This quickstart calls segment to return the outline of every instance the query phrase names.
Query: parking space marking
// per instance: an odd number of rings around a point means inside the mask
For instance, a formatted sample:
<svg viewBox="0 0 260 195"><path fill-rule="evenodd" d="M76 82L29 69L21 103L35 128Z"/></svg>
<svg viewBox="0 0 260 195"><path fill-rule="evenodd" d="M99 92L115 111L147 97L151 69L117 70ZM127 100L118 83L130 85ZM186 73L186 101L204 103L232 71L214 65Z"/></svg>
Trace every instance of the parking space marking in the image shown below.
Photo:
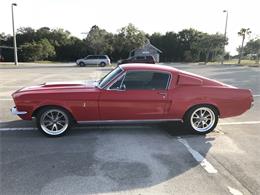
<svg viewBox="0 0 260 195"><path fill-rule="evenodd" d="M12 85L8 86L10 85L4 85L6 86L1 86L1 88L21 88L25 86L20 86Z"/></svg>
<svg viewBox="0 0 260 195"><path fill-rule="evenodd" d="M260 94L255 94L257 95L253 95L253 97L260 97Z"/></svg>
<svg viewBox="0 0 260 195"><path fill-rule="evenodd" d="M0 131L23 131L26 130L24 131L33 130L37 130L37 128L29 127L26 127L22 128L0 128Z"/></svg>
<svg viewBox="0 0 260 195"><path fill-rule="evenodd" d="M209 173L217 173L218 171L214 168L212 164L207 161L200 153L192 148L191 147L186 140L180 137L177 138L179 142L183 144L192 155L195 160L200 163L201 166Z"/></svg>
<svg viewBox="0 0 260 195"><path fill-rule="evenodd" d="M241 125L256 124L260 124L260 121L246 121L242 122L226 122L220 123L217 125Z"/></svg>
<svg viewBox="0 0 260 195"><path fill-rule="evenodd" d="M229 186L228 187L229 192L233 195L243 195L243 193L238 190L235 189Z"/></svg>
<svg viewBox="0 0 260 195"><path fill-rule="evenodd" d="M0 98L0 101L10 101L14 99L11 98Z"/></svg>

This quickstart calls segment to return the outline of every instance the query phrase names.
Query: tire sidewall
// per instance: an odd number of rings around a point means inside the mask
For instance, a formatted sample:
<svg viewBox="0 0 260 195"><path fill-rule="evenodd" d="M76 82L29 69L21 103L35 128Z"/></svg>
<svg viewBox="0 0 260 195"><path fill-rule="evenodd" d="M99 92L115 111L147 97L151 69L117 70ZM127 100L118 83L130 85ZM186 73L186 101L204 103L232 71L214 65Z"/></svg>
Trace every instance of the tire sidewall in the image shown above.
<svg viewBox="0 0 260 195"><path fill-rule="evenodd" d="M214 130L218 123L219 115L218 117L218 112L213 106L207 105L198 105L196 106L195 106L188 110L188 111L185 115L184 120L184 124L188 130L189 130L193 133L198 134L202 134L200 135L206 134ZM208 108L212 110L215 116L215 121L213 125L209 130L202 132L200 132L194 129L192 126L190 120L191 122L191 117L194 111L198 109L199 108L201 108L204 107Z"/></svg>
<svg viewBox="0 0 260 195"><path fill-rule="evenodd" d="M72 125L72 119L70 113L64 109L56 107L47 107L43 108L37 113L36 118L36 124L39 131L46 136L51 137L58 137L66 135L70 129ZM68 120L68 125L66 129L66 130L61 133L57 135L53 135L49 134L42 129L41 124L41 118L44 113L52 109L59 110L63 112L67 116Z"/></svg>
<svg viewBox="0 0 260 195"><path fill-rule="evenodd" d="M104 62L102 62L98 65L101 67L105 67L106 65L106 63Z"/></svg>
<svg viewBox="0 0 260 195"><path fill-rule="evenodd" d="M85 63L84 62L80 62L79 65L81 67L85 67Z"/></svg>

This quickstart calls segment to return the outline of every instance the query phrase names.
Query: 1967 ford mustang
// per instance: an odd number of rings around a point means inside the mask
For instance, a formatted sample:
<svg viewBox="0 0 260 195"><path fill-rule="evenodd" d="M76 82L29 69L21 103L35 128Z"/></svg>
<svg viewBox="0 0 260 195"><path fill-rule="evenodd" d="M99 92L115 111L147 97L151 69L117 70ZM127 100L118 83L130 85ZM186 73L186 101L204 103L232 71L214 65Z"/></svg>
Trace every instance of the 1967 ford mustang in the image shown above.
<svg viewBox="0 0 260 195"><path fill-rule="evenodd" d="M104 78L97 82L75 82L45 83L37 86L27 87L21 89L12 94L16 106L11 109L12 113L17 115L24 120L30 120L34 117L36 118L38 129L45 134L51 136L57 136L62 135L69 130L72 125L76 123L83 123L87 124L92 123L138 122L182 121L191 131L201 134L205 134L213 130L216 126L219 118L231 117L239 115L250 109L253 103L253 98L250 90L246 89L241 89L213 80L186 72L168 66L141 64L126 64L119 66L106 75Z"/></svg>

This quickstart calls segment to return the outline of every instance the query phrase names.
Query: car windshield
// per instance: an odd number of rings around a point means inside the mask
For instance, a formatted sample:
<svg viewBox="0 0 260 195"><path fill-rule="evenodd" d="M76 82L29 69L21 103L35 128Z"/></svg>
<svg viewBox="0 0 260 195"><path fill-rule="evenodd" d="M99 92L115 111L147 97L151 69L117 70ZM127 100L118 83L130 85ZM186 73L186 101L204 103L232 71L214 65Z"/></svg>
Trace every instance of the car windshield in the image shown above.
<svg viewBox="0 0 260 195"><path fill-rule="evenodd" d="M99 88L103 88L104 87L119 74L123 71L120 67L118 67L116 68L110 72L104 77L99 81L98 86Z"/></svg>

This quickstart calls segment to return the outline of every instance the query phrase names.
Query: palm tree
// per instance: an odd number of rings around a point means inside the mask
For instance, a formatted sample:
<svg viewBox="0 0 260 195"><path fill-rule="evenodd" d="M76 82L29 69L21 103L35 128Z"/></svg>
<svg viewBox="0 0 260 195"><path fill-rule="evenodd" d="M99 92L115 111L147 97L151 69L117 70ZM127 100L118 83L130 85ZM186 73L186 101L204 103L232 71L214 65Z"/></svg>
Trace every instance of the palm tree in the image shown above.
<svg viewBox="0 0 260 195"><path fill-rule="evenodd" d="M244 44L245 36L250 34L251 33L250 28L245 29L247 28L241 28L239 32L238 31L238 35L242 37L242 42L240 50L238 64L240 64L241 60L241 59L243 55Z"/></svg>

